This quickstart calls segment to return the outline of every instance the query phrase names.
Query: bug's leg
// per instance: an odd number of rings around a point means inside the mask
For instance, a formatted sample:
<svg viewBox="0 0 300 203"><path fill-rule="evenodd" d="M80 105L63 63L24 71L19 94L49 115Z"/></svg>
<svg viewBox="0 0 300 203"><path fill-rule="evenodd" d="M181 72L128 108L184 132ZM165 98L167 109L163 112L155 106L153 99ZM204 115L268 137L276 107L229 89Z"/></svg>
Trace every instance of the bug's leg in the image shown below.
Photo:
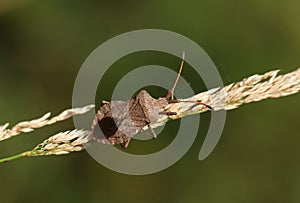
<svg viewBox="0 0 300 203"><path fill-rule="evenodd" d="M153 137L154 140L155 138L156 140L157 136L153 129L150 125L151 124L146 125L148 126L148 128L150 131Z"/></svg>
<svg viewBox="0 0 300 203"><path fill-rule="evenodd" d="M194 100L196 101L190 100L170 100L169 103L174 103L185 102L194 103L199 105L203 105L209 109L213 111L213 108L210 106L204 103L199 100Z"/></svg>
<svg viewBox="0 0 300 203"><path fill-rule="evenodd" d="M126 149L126 147L127 149L130 142L131 138L127 138L125 141L125 142L122 143L121 146Z"/></svg>
<svg viewBox="0 0 300 203"><path fill-rule="evenodd" d="M168 116L173 116L178 114L175 112L166 112L164 113Z"/></svg>
<svg viewBox="0 0 300 203"><path fill-rule="evenodd" d="M110 138L112 137L106 139L108 140L110 144L115 145L116 143L116 139L114 138Z"/></svg>
<svg viewBox="0 0 300 203"><path fill-rule="evenodd" d="M170 91L166 94L165 98L166 96L167 99L171 97L172 101L174 98L174 91L178 82L183 68L185 55L185 52L183 52L182 56L182 60L181 62L179 71L177 77L173 86L171 90L168 90Z"/></svg>

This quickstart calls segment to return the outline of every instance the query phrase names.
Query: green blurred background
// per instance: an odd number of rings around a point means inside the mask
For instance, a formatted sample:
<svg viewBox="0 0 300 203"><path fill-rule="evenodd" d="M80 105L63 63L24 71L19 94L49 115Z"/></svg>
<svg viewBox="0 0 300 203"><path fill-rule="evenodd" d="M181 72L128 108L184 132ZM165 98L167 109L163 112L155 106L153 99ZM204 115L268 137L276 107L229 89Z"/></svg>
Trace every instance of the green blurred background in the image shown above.
<svg viewBox="0 0 300 203"><path fill-rule="evenodd" d="M284 74L299 67L300 39L300 0L277 1L263 0L241 1L228 0L224 1L181 1L177 0L151 1L100 1L90 0L82 1L60 0L0 0L0 123L10 122L12 126L19 121L35 118L49 111L54 115L71 106L72 94L74 81L82 63L95 48L105 41L119 34L138 29L153 28L170 30L186 36L200 45L210 56L219 69L226 84L240 80L247 76L280 68ZM185 202L300 202L300 162L299 110L300 94L278 99L272 99L243 106L239 109L228 112L225 129L219 143L211 155L202 162L197 159L209 121L209 113L201 115L201 129L193 146L183 158L171 167L158 173L144 176L129 176L110 171L91 158L87 152L82 152L61 156L25 158L0 165L0 202ZM140 53L131 55L117 62L110 70L113 76L105 78L102 82L106 89L99 90L98 99L108 99L115 84L127 72L141 65L158 64L177 69L180 59L159 53ZM72 121L65 121L0 143L1 158L30 149L54 133L74 128ZM169 122L166 130L154 141L143 142L139 141L131 143L129 153L147 153L161 149L171 142L180 121ZM183 74L190 82L195 91L206 90L200 79L194 78L188 68ZM159 96L165 92L158 88L148 88L154 96Z"/></svg>

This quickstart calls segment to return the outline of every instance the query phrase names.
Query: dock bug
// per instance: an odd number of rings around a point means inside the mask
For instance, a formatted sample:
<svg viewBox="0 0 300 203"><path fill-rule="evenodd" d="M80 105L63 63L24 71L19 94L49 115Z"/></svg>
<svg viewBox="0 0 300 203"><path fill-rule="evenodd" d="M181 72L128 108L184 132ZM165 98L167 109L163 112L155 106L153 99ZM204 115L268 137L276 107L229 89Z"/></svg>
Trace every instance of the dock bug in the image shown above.
<svg viewBox="0 0 300 203"><path fill-rule="evenodd" d="M96 115L92 125L93 138L98 142L104 144L121 144L122 147L127 148L133 136L141 132L146 125L155 139L157 136L150 124L158 120L160 112L164 112L168 116L176 115L176 112L166 112L165 107L170 103L177 103L182 101L174 100L173 96L175 88L177 84L181 74L184 62L184 52L178 74L172 89L164 96L157 99L153 98L146 90L142 90L134 97L127 101L110 101L112 102L102 101L101 106ZM205 106L210 109L213 109L206 104L199 101L183 101L186 102L191 102Z"/></svg>

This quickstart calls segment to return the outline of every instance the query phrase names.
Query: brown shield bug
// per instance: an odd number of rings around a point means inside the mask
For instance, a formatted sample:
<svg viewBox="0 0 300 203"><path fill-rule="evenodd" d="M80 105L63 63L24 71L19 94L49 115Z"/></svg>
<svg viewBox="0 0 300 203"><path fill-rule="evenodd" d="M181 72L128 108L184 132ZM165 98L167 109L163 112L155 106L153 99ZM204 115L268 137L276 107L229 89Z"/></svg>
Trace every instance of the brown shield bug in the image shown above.
<svg viewBox="0 0 300 203"><path fill-rule="evenodd" d="M173 94L181 74L184 62L184 53L183 56L178 74L172 89L163 97L159 97L158 99L153 98L146 90L142 90L134 97L127 101L110 101L112 102L102 101L101 106L96 115L92 125L93 138L100 143L107 144L121 144L122 147L127 148L133 136L141 132L146 125L155 139L157 136L150 124L158 120L160 112L164 112L168 116L176 115L176 112L166 112L165 107L170 103L176 103L180 100L173 100ZM184 101L187 102L192 102L198 104L203 105L212 110L212 108L206 104L199 101Z"/></svg>

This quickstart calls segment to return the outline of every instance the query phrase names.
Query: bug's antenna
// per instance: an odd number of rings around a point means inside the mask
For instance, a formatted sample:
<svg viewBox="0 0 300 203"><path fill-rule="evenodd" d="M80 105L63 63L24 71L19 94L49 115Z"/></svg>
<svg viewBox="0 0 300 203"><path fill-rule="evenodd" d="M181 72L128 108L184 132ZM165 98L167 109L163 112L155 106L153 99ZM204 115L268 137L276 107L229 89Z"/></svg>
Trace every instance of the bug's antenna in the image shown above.
<svg viewBox="0 0 300 203"><path fill-rule="evenodd" d="M174 91L178 82L183 68L185 56L185 52L183 50L182 56L182 60L181 62L179 71L176 79L174 84L172 88L168 93L166 96L166 98L170 98L170 97L172 98L168 101L171 103L188 102L194 103L199 105L203 105L207 107L208 109L212 110L214 109L210 106L204 103L199 100L195 101L187 100L181 101L183 100L174 100ZM170 115L170 113L173 114L173 112L168 112Z"/></svg>
<svg viewBox="0 0 300 203"><path fill-rule="evenodd" d="M179 73L178 71L177 77L173 86L169 92L167 93L166 98L172 97L171 98L172 101L174 98L174 91L178 82L183 68L185 56L185 52L183 50L182 56L182 60L180 66Z"/></svg>

